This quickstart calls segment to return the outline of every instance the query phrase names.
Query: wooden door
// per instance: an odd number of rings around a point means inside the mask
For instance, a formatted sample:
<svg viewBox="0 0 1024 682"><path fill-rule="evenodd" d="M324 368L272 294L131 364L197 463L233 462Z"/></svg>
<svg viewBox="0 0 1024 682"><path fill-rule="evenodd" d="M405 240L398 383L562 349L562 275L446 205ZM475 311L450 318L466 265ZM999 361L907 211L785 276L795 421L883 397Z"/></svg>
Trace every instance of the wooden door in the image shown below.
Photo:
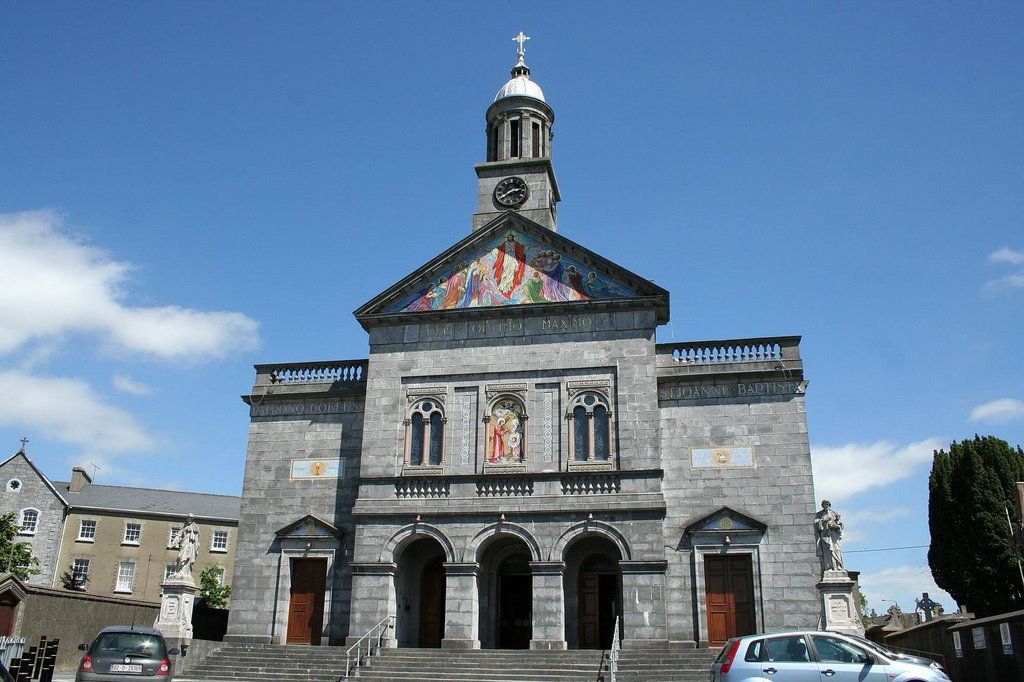
<svg viewBox="0 0 1024 682"><path fill-rule="evenodd" d="M600 648L600 603L599 576L595 574L583 574L580 579L579 602L579 620L580 648Z"/></svg>
<svg viewBox="0 0 1024 682"><path fill-rule="evenodd" d="M326 559L291 559L291 582L287 637L285 641L289 644L306 644L319 645L321 641L324 601L326 589Z"/></svg>
<svg viewBox="0 0 1024 682"><path fill-rule="evenodd" d="M425 567L421 578L420 601L420 647L440 648L443 637L445 588L445 575L441 558L430 561Z"/></svg>
<svg viewBox="0 0 1024 682"><path fill-rule="evenodd" d="M0 600L0 636L12 636L16 610L19 602L10 594L5 594Z"/></svg>
<svg viewBox="0 0 1024 682"><path fill-rule="evenodd" d="M722 646L732 637L755 633L756 629L753 594L752 564L750 555L720 556L709 556L704 557L706 597L706 609L708 621L708 634L709 646Z"/></svg>

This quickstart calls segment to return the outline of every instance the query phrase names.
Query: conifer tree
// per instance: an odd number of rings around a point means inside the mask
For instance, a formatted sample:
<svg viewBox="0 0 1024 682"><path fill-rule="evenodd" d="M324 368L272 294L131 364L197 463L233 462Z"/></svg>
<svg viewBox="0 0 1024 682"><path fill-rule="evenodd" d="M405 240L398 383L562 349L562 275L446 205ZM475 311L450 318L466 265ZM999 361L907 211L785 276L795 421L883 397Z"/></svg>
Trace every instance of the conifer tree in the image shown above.
<svg viewBox="0 0 1024 682"><path fill-rule="evenodd" d="M1010 447L1007 442L992 436L981 437L976 435L974 439L951 444L948 452L941 450L935 452L929 482L929 523L931 542L928 554L929 564L936 584L978 616L988 616L1024 607L1024 589L1018 562L1022 557L1014 536L1019 538L1020 518L1017 502L1016 483L1024 480L1024 451ZM1013 524L1013 534L1007 520L1008 512Z"/></svg>

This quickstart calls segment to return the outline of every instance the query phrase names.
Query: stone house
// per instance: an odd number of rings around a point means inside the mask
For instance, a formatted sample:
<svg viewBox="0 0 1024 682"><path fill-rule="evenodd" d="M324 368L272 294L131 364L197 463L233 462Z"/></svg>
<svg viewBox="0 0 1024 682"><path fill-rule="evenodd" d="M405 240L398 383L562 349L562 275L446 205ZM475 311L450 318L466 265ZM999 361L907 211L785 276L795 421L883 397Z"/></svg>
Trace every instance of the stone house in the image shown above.
<svg viewBox="0 0 1024 682"><path fill-rule="evenodd" d="M61 574L69 570L86 593L146 601L159 601L161 583L177 557L177 550L170 546L175 532L183 526L188 514L193 514L200 529L201 547L194 571L196 576L209 565L220 564L226 582L232 574L237 536L239 497L233 496L94 484L85 469L74 467L70 482L50 481L21 450L0 465L0 481L4 485L0 501L0 513L15 512L23 529L16 540L29 542L40 563L40 573L28 579L28 584L62 588Z"/></svg>

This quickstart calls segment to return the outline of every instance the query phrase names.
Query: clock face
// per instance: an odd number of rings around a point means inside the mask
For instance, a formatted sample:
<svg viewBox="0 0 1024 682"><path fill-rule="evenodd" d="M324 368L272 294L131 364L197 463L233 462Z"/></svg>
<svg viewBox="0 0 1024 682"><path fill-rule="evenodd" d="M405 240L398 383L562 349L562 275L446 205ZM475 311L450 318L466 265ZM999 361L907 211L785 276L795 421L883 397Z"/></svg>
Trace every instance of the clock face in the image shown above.
<svg viewBox="0 0 1024 682"><path fill-rule="evenodd" d="M501 180L496 186L494 192L495 199L500 205L508 207L515 207L520 205L525 202L529 194L529 190L526 182L522 178L513 176Z"/></svg>

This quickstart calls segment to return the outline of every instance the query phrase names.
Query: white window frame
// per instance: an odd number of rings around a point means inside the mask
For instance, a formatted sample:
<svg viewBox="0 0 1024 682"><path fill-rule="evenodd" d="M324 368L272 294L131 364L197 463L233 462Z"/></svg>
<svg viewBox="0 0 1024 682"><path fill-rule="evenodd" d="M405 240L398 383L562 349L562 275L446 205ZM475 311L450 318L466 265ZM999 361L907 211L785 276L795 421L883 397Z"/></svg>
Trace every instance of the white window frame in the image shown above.
<svg viewBox="0 0 1024 682"><path fill-rule="evenodd" d="M136 564L134 561L119 561L117 567L117 573L114 592L131 594L133 590L134 584Z"/></svg>
<svg viewBox="0 0 1024 682"><path fill-rule="evenodd" d="M174 545L177 535L181 530L183 526L173 526L173 525L169 527L167 546L168 549L173 549Z"/></svg>
<svg viewBox="0 0 1024 682"><path fill-rule="evenodd" d="M122 544L125 545L139 546L141 543L142 523L130 522L126 522L124 528ZM129 539L129 530L137 531L135 539Z"/></svg>
<svg viewBox="0 0 1024 682"><path fill-rule="evenodd" d="M78 536L75 541L92 543L95 542L96 533L99 525L95 519L80 519L78 534ZM91 534L87 534L84 532L86 528L86 524L91 524Z"/></svg>
<svg viewBox="0 0 1024 682"><path fill-rule="evenodd" d="M176 568L176 564L166 564L165 567L163 581L167 581L174 572Z"/></svg>
<svg viewBox="0 0 1024 682"><path fill-rule="evenodd" d="M91 562L89 558L76 558L72 560L71 572L73 580L80 575L84 576L82 583L83 586L87 585L91 566ZM79 570L80 568L85 570Z"/></svg>
<svg viewBox="0 0 1024 682"><path fill-rule="evenodd" d="M13 478L7 481L6 487L6 491L14 493L19 493L23 487L23 484L21 480L17 478Z"/></svg>
<svg viewBox="0 0 1024 682"><path fill-rule="evenodd" d="M211 543L210 552L215 553L226 553L229 551L230 533L226 530L214 530L211 534ZM219 547L217 541L219 537L223 537L223 547Z"/></svg>
<svg viewBox="0 0 1024 682"><path fill-rule="evenodd" d="M24 508L20 510L19 517L19 535L27 535L34 536L38 529L40 517L41 515L39 510L35 508ZM34 513L34 518L32 521L31 528L26 528L26 521L25 517L27 513Z"/></svg>

